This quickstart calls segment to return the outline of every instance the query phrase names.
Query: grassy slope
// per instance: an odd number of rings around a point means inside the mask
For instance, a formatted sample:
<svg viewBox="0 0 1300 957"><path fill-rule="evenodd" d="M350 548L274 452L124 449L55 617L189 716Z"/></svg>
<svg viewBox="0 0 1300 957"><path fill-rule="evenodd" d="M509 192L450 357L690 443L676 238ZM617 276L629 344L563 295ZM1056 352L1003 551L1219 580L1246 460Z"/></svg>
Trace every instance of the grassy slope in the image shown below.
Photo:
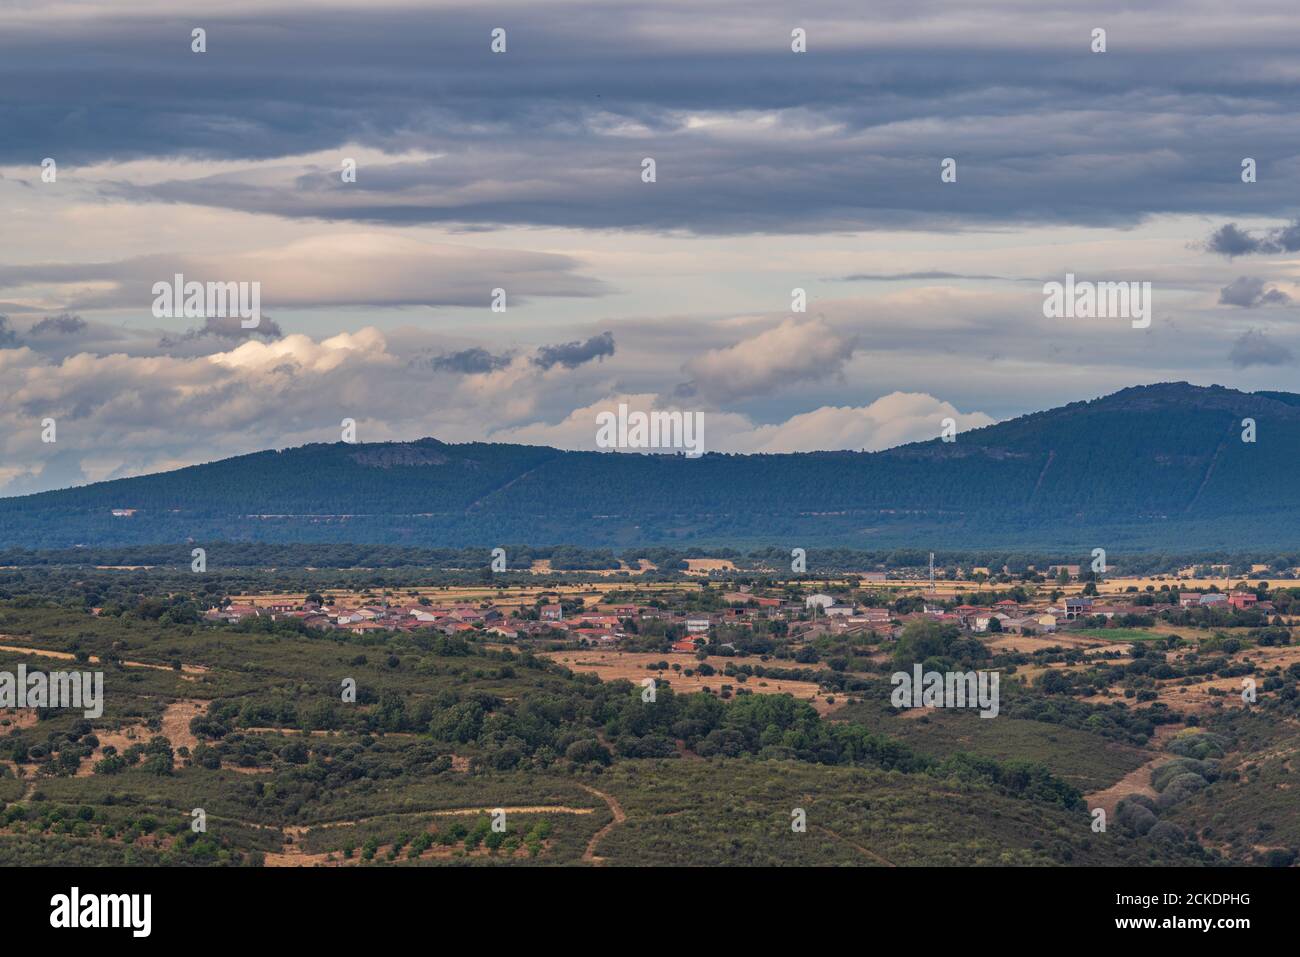
<svg viewBox="0 0 1300 957"><path fill-rule="evenodd" d="M837 719L856 722L904 742L921 753L943 757L962 751L998 760L1022 759L1042 763L1057 776L1086 793L1107 787L1148 759L1141 750L1088 732L1058 725L1001 716L991 720L969 713L936 712L920 717L891 716L876 705L848 705L835 714Z"/></svg>

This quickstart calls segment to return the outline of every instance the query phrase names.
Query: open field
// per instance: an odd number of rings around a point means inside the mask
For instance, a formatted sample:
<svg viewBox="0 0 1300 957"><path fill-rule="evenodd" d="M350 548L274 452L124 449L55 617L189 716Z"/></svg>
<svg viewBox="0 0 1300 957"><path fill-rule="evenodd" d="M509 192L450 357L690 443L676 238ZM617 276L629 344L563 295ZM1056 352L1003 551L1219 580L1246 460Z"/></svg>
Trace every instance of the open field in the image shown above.
<svg viewBox="0 0 1300 957"><path fill-rule="evenodd" d="M600 649L550 652L543 656L575 671L597 674L602 681L627 680L638 685L647 677L670 684L677 693L692 693L707 690L719 692L725 684L733 689L742 688L757 694L788 694L800 700L807 700L822 713L831 713L841 702L830 704L819 687L811 682L752 677L742 683L721 673L726 664L758 666L770 666L774 663L741 656L722 658L713 656L707 660L718 672L708 677L697 673L689 676L670 668L679 664L683 670L698 668L699 662L695 655L683 653L628 652ZM647 665L668 661L670 671L648 670Z"/></svg>
<svg viewBox="0 0 1300 957"><path fill-rule="evenodd" d="M1181 588L1196 590L1208 590L1213 587L1226 592L1243 582L1253 586L1261 582L1267 582L1270 587L1283 588L1300 588L1300 579L1285 577L1274 577L1266 573L1257 573L1247 576L1240 576L1229 578L1178 578L1170 576L1132 577L1105 578L1099 587L1100 591L1107 594L1124 592L1132 586L1143 592L1149 585L1158 589L1164 584L1172 589Z"/></svg>
<svg viewBox="0 0 1300 957"><path fill-rule="evenodd" d="M387 592L388 602L393 605L412 603L423 597L435 603L475 603L488 601L504 605L531 605L544 596L560 596L567 599L581 598L588 606L598 603L611 588L635 587L638 591L652 595L659 594L693 593L700 586L688 581L621 583L565 583L509 586L469 585L391 588ZM323 588L320 594L341 604L380 604L385 597L382 588L369 591L344 588ZM305 599L307 591L291 592L258 592L238 596L239 603L261 607L289 601L300 603Z"/></svg>
<svg viewBox="0 0 1300 957"><path fill-rule="evenodd" d="M1165 636L1152 630L1129 628L1084 628L1069 632L1070 637L1085 639L1096 639L1112 643L1125 642L1163 640Z"/></svg>
<svg viewBox="0 0 1300 957"><path fill-rule="evenodd" d="M424 597L436 603L464 603L490 601L511 605L531 605L540 597L557 595L568 599L581 598L589 606L598 603L610 589L633 589L643 596L692 594L700 587L696 581L641 581L611 582L599 581L621 573L613 568L554 573L589 577L596 580L498 586L483 584L395 587L387 589L389 603L398 604ZM893 596L914 595L949 601L959 595L990 593L1004 586L960 580L937 580L933 592L927 581L919 580L862 581L861 588ZM1115 599L1147 591L1148 587L1209 589L1213 585L1226 592L1244 579L1178 579L1167 576L1104 579L1097 585L1100 596ZM844 588L857 578L852 574L790 578L778 574L770 577L774 588L793 586L808 590ZM319 592L343 604L381 603L385 592L377 587L365 595L360 589L322 588ZM240 602L260 606L283 601L302 601L306 593L300 592L260 592L240 596ZM735 563L728 559L686 559L695 578L735 568ZM1043 597L1055 592L1067 598L1082 593L1085 584L1076 581L1063 585L1050 581L1025 587ZM1300 588L1300 579L1277 579L1250 577L1248 582L1267 581L1271 587ZM535 561L531 573L539 577L548 574L549 561ZM643 559L641 569L622 568L623 572L638 576L653 566Z"/></svg>
<svg viewBox="0 0 1300 957"><path fill-rule="evenodd" d="M1243 709L1249 706L1242 700L1243 682L1241 677L1217 678L1211 677L1187 683L1174 679L1158 682L1158 702L1185 712L1201 714L1224 708ZM1287 669L1300 663L1300 646L1254 648L1238 654L1240 660L1253 662L1263 674L1275 668ZM1184 652L1173 660L1182 660L1189 652ZM1136 707L1149 707L1153 701Z"/></svg>
<svg viewBox="0 0 1300 957"><path fill-rule="evenodd" d="M946 758L961 751L998 760L1016 759L1040 762L1060 778L1085 792L1109 785L1148 760L1143 749L1102 737L1084 730L1004 716L989 720L972 714L938 710L908 711L890 716L876 704L847 705L834 719L855 721L905 743L924 753Z"/></svg>
<svg viewBox="0 0 1300 957"><path fill-rule="evenodd" d="M688 566L688 574L706 574L717 571L733 571L736 567L733 561L726 559L695 558L685 560Z"/></svg>
<svg viewBox="0 0 1300 957"><path fill-rule="evenodd" d="M1122 640L1116 641L1109 630L1100 630L1091 635L1081 631L1063 632L1031 636L1012 634L1002 634L989 638L987 642L989 648L997 652L1015 652L1032 653L1053 648L1082 648L1086 654L1097 655L1127 651L1128 647Z"/></svg>

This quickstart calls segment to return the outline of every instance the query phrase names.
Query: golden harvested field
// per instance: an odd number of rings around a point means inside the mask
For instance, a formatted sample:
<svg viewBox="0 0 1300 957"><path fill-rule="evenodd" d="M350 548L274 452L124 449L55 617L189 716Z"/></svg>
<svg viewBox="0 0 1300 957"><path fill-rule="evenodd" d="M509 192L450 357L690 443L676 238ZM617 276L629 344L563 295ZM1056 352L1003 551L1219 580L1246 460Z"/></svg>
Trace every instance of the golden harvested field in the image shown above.
<svg viewBox="0 0 1300 957"><path fill-rule="evenodd" d="M389 604L394 606L408 604L425 597L435 604L451 604L488 602L507 605L532 604L541 596L562 596L566 598L582 598L588 608L599 603L611 588L633 587L612 583L567 583L569 584L517 586L499 588L488 585L405 587L390 589L387 594ZM305 600L306 592L260 592L235 596L235 603L261 607L282 602L300 603ZM320 594L334 599L336 603L349 606L383 602L383 592L372 591L366 596L360 589L323 589ZM694 582L655 582L635 584L636 589L643 594L666 594L683 591L696 592L699 586Z"/></svg>
<svg viewBox="0 0 1300 957"><path fill-rule="evenodd" d="M1154 585L1157 590L1163 585L1168 585L1172 591L1177 588L1198 589L1207 589L1212 586L1216 586L1222 591L1228 591L1243 581L1253 587L1261 581L1267 581L1270 587L1295 588L1300 587L1300 579L1284 578L1275 578L1266 574L1255 574L1248 577L1192 579L1181 579L1170 576L1148 577L1127 577L1106 579L1098 589L1105 594L1121 593L1130 587L1135 587L1144 592L1149 585Z"/></svg>
<svg viewBox="0 0 1300 957"><path fill-rule="evenodd" d="M425 597L436 603L473 603L489 601L505 604L532 604L541 595L559 595L566 598L582 598L588 607L600 601L609 588L633 588L646 595L693 591L699 586L694 582L639 582L632 584L590 582L517 586L498 588L485 584L399 588L388 591L389 604L403 603ZM925 580L896 581L859 583L861 588L898 594L924 593L938 599L950 599L960 594L989 592L1011 586L937 579L932 593ZM1148 587L1217 588L1229 591L1243 579L1179 579L1172 576L1151 577L1126 577L1104 580L1099 586L1100 594L1117 599L1126 595L1130 586L1143 593ZM703 578L714 572L735 571L735 564L727 559L686 559L691 577ZM237 597L237 602L262 606L279 601L303 601L304 593L269 593ZM365 599L357 590L331 589L323 593L346 605L382 601L382 594L375 592ZM1063 586L1050 582L1028 588L1042 598L1054 590L1068 597L1081 593L1085 583L1073 582ZM804 588L817 589L847 584L853 573L840 576L800 579L798 583ZM620 574L638 575L655 567L643 558L638 569L626 565L622 570L593 570L580 573L605 578ZM1256 575L1248 579L1251 584L1267 579L1271 586L1300 588L1300 579L1277 579ZM552 571L549 560L536 560L530 571L538 577L564 573ZM773 579L773 584L779 586L783 580Z"/></svg>
<svg viewBox="0 0 1300 957"><path fill-rule="evenodd" d="M625 561L620 560L620 569L601 569L584 571L583 574L597 575L603 577L607 577L623 573L634 575L641 575L648 571L657 570L657 566L646 559L639 559L638 564L634 566ZM555 573L550 560L539 559L532 562L529 570L532 575L549 575Z"/></svg>
<svg viewBox="0 0 1300 957"><path fill-rule="evenodd" d="M1062 633L1061 634L1029 636L1012 634L1005 634L986 642L991 651L999 653L1017 652L1031 654L1038 651L1055 647L1062 648L1083 648L1086 654L1102 654L1112 651L1127 653L1131 643L1123 642L1108 642L1102 639L1072 636Z"/></svg>
<svg viewBox="0 0 1300 957"><path fill-rule="evenodd" d="M727 559L706 559L685 559L689 574L706 574L712 571L734 571L736 567L732 561Z"/></svg>
<svg viewBox="0 0 1300 957"><path fill-rule="evenodd" d="M1220 679L1215 678L1190 685L1181 684L1181 678L1158 682L1159 701L1184 712L1202 713L1211 710L1217 701L1221 707L1246 707L1241 696L1243 688L1241 677ZM1248 660L1255 663L1260 672L1265 673L1276 667L1287 668L1292 664L1300 661L1300 645L1278 647L1257 647L1233 656L1234 661ZM1254 677L1257 683L1257 694L1263 693L1259 686L1263 681L1262 674L1258 672ZM1210 695L1210 688L1227 693L1222 695ZM1177 660L1187 653L1184 649L1173 656ZM1145 702L1135 707L1148 707L1151 703Z"/></svg>
<svg viewBox="0 0 1300 957"><path fill-rule="evenodd" d="M822 715L833 711L843 700L838 698L835 705L829 705L816 683L751 677L742 686L735 678L717 674L707 677L696 674L689 676L673 671L665 672L647 670L647 665L665 661L671 664L680 664L683 670L697 667L699 663L694 655L685 653L622 652L610 649L600 649L551 652L543 655L575 671L595 673L603 681L625 679L639 685L647 677L668 680L675 691L691 694L709 688L716 692L725 684L763 694L790 694L796 698L809 701ZM708 663L720 671L727 661L737 665L770 666L774 664L754 657L710 658Z"/></svg>

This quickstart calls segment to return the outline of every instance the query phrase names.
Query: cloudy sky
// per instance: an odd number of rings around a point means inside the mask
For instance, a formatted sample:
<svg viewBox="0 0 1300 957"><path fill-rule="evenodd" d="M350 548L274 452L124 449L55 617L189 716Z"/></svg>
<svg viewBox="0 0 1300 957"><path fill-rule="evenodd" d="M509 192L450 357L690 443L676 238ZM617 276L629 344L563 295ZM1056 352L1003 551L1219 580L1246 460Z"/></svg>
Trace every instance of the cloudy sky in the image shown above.
<svg viewBox="0 0 1300 957"><path fill-rule="evenodd" d="M165 469L254 450L339 439L341 419L355 418L360 441L433 437L594 447L596 414L618 404L703 411L710 451L876 449L937 435L946 416L965 428L1157 380L1300 391L1300 202L1300 23L1291 0L1075 4L1075 12L1031 0L980 3L720 0L551 0L535 3L237 0L176 10L172 0L0 0L0 494L14 494ZM1044 319L1042 286L1069 273L1082 280L1152 282L1155 316L1146 330L1119 319ZM263 322L251 331L234 319L154 317L152 286L179 273L192 280L260 282ZM956 182L941 182L943 159L957 160ZM41 442L45 418L57 421L57 442ZM1245 157L1256 160L1257 182L1241 181ZM193 29L206 30L206 53L192 52ZM493 29L505 29L506 53L491 51ZM806 31L807 53L791 51L794 29ZM807 311L792 310L793 288L806 289ZM1094 28L1106 30L1106 53L1092 52ZM642 181L644 158L655 159L655 182ZM496 288L505 289L505 312L490 309Z"/></svg>

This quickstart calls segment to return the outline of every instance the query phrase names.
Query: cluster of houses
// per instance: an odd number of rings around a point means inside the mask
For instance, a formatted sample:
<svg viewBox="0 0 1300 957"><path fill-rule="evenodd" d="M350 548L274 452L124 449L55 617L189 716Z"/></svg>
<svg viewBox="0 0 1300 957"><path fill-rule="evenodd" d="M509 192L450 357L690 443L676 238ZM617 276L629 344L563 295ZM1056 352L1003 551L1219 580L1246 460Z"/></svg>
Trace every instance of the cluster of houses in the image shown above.
<svg viewBox="0 0 1300 957"><path fill-rule="evenodd" d="M663 621L684 635L672 646L676 651L693 652L715 626L762 618L794 620L817 612L812 601L754 595L745 591L725 594L728 607L723 611L703 612L677 611L642 605L617 604L566 613L562 604L520 605L407 605L365 604L357 606L323 605L310 601L259 601L207 610L205 620L236 622L252 617L265 617L272 620L295 619L310 628L346 630L358 634L374 631L432 629L449 636L474 631L491 638L509 641L559 633L594 646L613 646L628 635L627 621ZM883 609L857 610L837 605L826 612L849 623L889 624L889 613ZM536 619L530 613L536 607Z"/></svg>
<svg viewBox="0 0 1300 957"><path fill-rule="evenodd" d="M629 632L628 622L662 621L675 627L681 637L671 645L674 651L692 653L718 625L744 625L762 619L786 621L791 636L814 637L819 634L874 633L896 637L911 620L928 620L951 623L975 633L1003 632L1045 634L1082 625L1088 619L1152 613L1151 607L1108 603L1086 596L1069 597L1055 603L1022 604L1010 599L980 606L965 604L952 608L926 604L919 610L902 614L885 607L863 607L828 594L813 594L801 598L765 596L743 590L724 593L724 610L690 612L631 604L615 604L567 613L560 603L533 605L484 604L334 605L283 600L231 605L207 611L206 620L236 622L251 617L300 620L306 627L354 632L434 630L447 636L473 632L504 642L563 633L573 640L596 646L617 645ZM1259 600L1254 592L1236 591L1229 593L1180 593L1179 607L1217 607L1272 611L1272 603Z"/></svg>
<svg viewBox="0 0 1300 957"><path fill-rule="evenodd" d="M818 594L805 599L806 607L814 613L811 620L792 627L795 633L819 633L848 634L867 631L884 632L895 638L910 621L927 620L953 624L976 633L995 631L1024 632L1053 632L1067 620L1087 614L1108 614L1123 613L1129 609L1100 607L1095 611L1084 611L1085 603L1069 600L1064 606L1033 609L1008 599L989 606L960 605L951 609L927 604L919 611L900 614L885 608L862 608L838 602L833 596Z"/></svg>
<svg viewBox="0 0 1300 957"><path fill-rule="evenodd" d="M880 632L883 626L895 638L910 620L924 619L954 624L975 633L998 632L1044 634L1081 626L1088 620L1099 617L1109 620L1118 616L1152 614L1153 607L1109 602L1087 596L1068 597L1055 603L1023 604L1008 598L986 606L963 604L950 609L927 604L920 611L897 615L886 608L860 608L837 601L832 595L810 595L804 602L814 613L812 620L792 627L792 631L843 633L872 630ZM1257 610L1268 614L1275 609L1271 602L1259 600L1254 592L1235 591L1228 593L1179 593L1179 607L1214 607Z"/></svg>
<svg viewBox="0 0 1300 957"><path fill-rule="evenodd" d="M323 605L311 601L295 602L286 600L256 604L231 604L223 608L211 608L204 616L206 620L236 622L252 617L266 617L272 620L296 619L308 627L320 629L341 629L357 634L375 631L432 629L448 635L471 631L484 631L510 641L519 636L518 624L508 618L508 610L470 605L438 606L417 604L398 606L371 604L357 606ZM559 613L559 605L551 606Z"/></svg>
<svg viewBox="0 0 1300 957"><path fill-rule="evenodd" d="M376 631L414 631L428 629L450 636L473 632L492 639L511 641L561 632L595 646L613 645L626 636L625 619L683 618L688 633L706 633L713 622L708 618L690 617L635 605L610 605L601 610L581 611L567 616L562 605L555 603L537 605L537 618L522 616L524 605L415 605L364 604L359 606L323 605L311 601L295 602L285 600L250 604L235 603L205 612L205 620L235 622L251 617L265 617L272 620L293 619L312 629L342 629L358 635Z"/></svg>
<svg viewBox="0 0 1300 957"><path fill-rule="evenodd" d="M1042 607L1023 606L1012 600L1001 600L990 606L960 605L950 611L926 608L922 615L941 621L950 621L977 633L996 631L1016 633L1049 633L1068 628L1074 623L1082 624L1085 620L1100 617L1108 620L1130 614L1151 615L1153 607L1108 603L1086 596L1076 596ZM1266 613L1275 610L1271 602L1259 600L1254 592L1235 591L1230 593L1179 593L1179 606L1183 608L1210 607L1257 610Z"/></svg>
<svg viewBox="0 0 1300 957"><path fill-rule="evenodd" d="M1261 601L1255 593L1244 591L1234 591L1230 593L1180 593L1179 600L1180 607L1229 607L1239 610L1249 609L1267 613L1275 611L1273 603L1269 601Z"/></svg>

